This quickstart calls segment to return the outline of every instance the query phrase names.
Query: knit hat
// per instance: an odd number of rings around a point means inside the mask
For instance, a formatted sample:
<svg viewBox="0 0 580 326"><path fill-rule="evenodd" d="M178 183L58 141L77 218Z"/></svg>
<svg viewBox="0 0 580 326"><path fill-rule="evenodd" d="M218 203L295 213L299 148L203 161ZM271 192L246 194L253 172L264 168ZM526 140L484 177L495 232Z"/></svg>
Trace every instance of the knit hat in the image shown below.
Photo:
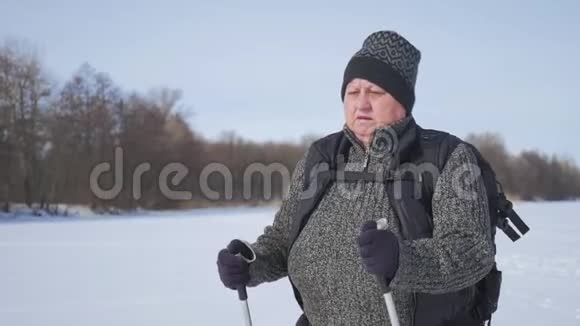
<svg viewBox="0 0 580 326"><path fill-rule="evenodd" d="M421 54L419 50L403 37L397 33L392 31L379 31L371 34L364 40L362 47L350 60L345 70L341 92L341 97L344 102L345 91L347 84L355 78L360 78L365 79L379 86L385 90L404 106L408 114L411 113L413 105L415 101L415 95L414 91Z"/></svg>

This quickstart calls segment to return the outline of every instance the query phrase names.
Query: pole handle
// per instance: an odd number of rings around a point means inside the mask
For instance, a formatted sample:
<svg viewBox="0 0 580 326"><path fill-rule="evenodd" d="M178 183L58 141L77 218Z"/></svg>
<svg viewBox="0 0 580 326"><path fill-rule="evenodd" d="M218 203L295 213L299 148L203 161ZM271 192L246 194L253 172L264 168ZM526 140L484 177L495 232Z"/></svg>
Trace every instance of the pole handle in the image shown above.
<svg viewBox="0 0 580 326"><path fill-rule="evenodd" d="M384 280L378 275L374 275L377 282L382 293L385 294L391 292L391 290L389 286L387 284L386 280Z"/></svg>
<svg viewBox="0 0 580 326"><path fill-rule="evenodd" d="M383 279L378 275L375 275L375 278L383 294L389 293L391 291L388 285L391 282L387 282L387 280ZM387 228L387 220L386 218L382 218L376 221L378 230L386 230Z"/></svg>
<svg viewBox="0 0 580 326"><path fill-rule="evenodd" d="M238 288L237 287L238 297L241 302L242 301L246 301L248 298L246 286L242 286Z"/></svg>
<svg viewBox="0 0 580 326"><path fill-rule="evenodd" d="M399 320L391 290L389 286L390 280L382 279L379 275L374 275L383 293L388 312L388 315L392 326L400 326ZM387 222L386 218L382 218L377 221L377 230L387 230Z"/></svg>

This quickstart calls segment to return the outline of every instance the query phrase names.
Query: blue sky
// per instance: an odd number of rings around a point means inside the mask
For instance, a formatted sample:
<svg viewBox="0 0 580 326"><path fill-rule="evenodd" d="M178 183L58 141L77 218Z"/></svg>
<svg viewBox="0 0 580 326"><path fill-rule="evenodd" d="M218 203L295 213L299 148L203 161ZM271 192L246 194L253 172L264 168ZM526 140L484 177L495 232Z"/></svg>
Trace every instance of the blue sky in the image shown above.
<svg viewBox="0 0 580 326"><path fill-rule="evenodd" d="M385 1L172 1L71 1L59 0L47 1L3 0L0 6L0 38L23 39L37 46L43 61L57 80L64 81L85 61L99 70L109 73L113 80L127 90L146 91L152 87L165 86L182 89L193 128L209 138L217 138L224 130L235 130L239 135L256 140L299 140L303 134L327 134L342 127L343 116L339 90L344 67L368 34L381 29L397 30L423 52L416 89L417 99L413 114L423 127L444 129L463 137L470 132L492 131L502 134L510 151L537 149L570 157L580 164L580 149L575 136L580 124L580 1Z"/></svg>

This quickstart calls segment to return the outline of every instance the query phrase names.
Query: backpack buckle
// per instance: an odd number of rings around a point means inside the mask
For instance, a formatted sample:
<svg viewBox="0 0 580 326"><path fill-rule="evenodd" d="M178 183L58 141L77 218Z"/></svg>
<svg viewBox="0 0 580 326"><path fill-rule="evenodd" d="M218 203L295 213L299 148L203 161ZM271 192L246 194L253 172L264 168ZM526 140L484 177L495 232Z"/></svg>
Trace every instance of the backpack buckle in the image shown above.
<svg viewBox="0 0 580 326"><path fill-rule="evenodd" d="M498 217L497 227L501 229L513 242L517 241L521 236L510 226L507 218L505 217L500 217L499 219Z"/></svg>
<svg viewBox="0 0 580 326"><path fill-rule="evenodd" d="M520 238L521 236L515 232L509 223L510 220L512 223L521 234L522 235L526 234L529 230L529 228L516 212L514 211L512 202L508 200L503 192L498 193L498 210L500 214L498 219L497 226L514 242Z"/></svg>

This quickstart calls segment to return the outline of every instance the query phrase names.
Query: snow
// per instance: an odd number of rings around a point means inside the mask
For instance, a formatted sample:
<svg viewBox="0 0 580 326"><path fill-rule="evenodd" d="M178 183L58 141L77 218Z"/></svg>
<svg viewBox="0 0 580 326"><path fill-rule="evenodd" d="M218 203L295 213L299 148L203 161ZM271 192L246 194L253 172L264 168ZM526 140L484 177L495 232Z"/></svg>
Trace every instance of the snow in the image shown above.
<svg viewBox="0 0 580 326"><path fill-rule="evenodd" d="M15 218L0 217L0 325L20 326L135 325L243 325L241 309L235 292L224 288L219 281L215 261L217 252L233 238L254 240L272 220L275 208L232 208L163 212L145 212L114 218L80 218L25 218L26 224ZM494 317L493 325L580 325L580 219L576 213L580 208L580 202L553 203L518 203L515 208L531 227L531 232L515 244L502 234L498 234L498 262L505 275L499 310ZM287 279L248 289L250 308L255 325L294 325L299 313Z"/></svg>

